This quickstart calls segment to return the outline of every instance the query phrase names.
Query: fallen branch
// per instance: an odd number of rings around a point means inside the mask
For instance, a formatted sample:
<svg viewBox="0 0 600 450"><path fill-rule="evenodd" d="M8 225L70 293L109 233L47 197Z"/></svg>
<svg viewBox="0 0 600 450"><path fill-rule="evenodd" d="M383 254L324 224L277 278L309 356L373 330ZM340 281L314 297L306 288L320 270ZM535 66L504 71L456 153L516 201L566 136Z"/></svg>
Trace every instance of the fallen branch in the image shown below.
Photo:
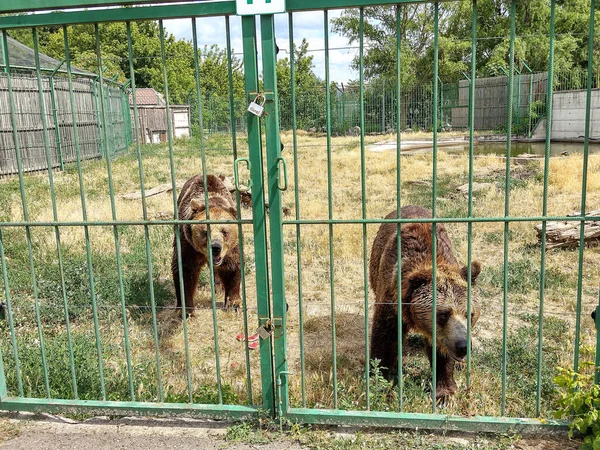
<svg viewBox="0 0 600 450"><path fill-rule="evenodd" d="M145 191L145 196L146 198L157 195L163 193L172 191L172 183L166 183L154 187ZM137 191L132 193L126 194L122 196L123 199L132 200L141 199L142 195L141 191ZM183 182L176 182L176 188L180 190L183 185Z"/></svg>
<svg viewBox="0 0 600 450"><path fill-rule="evenodd" d="M546 248L549 249L563 247L578 247L580 242L581 226L581 221L549 221L546 226ZM586 220L584 228L584 242L600 241L600 220ZM542 235L542 224L537 224L535 227L539 244L541 243ZM585 216L596 217L600 216L600 210L595 210L586 213ZM568 215L571 216L578 216L580 213Z"/></svg>

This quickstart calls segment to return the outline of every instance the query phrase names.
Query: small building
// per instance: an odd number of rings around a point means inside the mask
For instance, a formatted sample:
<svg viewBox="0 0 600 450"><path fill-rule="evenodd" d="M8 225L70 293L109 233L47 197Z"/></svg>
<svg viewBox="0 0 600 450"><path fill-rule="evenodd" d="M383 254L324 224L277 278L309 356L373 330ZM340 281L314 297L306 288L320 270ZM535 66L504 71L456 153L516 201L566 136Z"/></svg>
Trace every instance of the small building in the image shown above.
<svg viewBox="0 0 600 450"><path fill-rule="evenodd" d="M167 128L166 103L163 95L152 88L136 88L136 100L138 116L138 128L140 143L143 144L167 142ZM190 105L170 105L170 110L172 126L172 138L186 137L190 136ZM131 116L133 127L133 133L135 136L135 121L134 114L133 95L130 95Z"/></svg>

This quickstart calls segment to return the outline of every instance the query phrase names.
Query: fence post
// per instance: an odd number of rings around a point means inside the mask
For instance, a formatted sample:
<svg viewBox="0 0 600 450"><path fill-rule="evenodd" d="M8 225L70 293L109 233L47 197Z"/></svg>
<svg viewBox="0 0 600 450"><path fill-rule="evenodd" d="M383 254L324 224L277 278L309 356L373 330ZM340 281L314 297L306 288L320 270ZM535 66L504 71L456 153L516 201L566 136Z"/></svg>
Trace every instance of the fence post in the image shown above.
<svg viewBox="0 0 600 450"><path fill-rule="evenodd" d="M99 142L99 151L100 155L106 157L107 153L104 144L102 129L105 125L102 120L99 112L98 95L98 91L96 87L98 80L102 78L101 74L92 81L92 86L94 102L96 120L97 122L97 126Z"/></svg>
<svg viewBox="0 0 600 450"><path fill-rule="evenodd" d="M600 295L599 298L599 303L595 310L592 313L592 318L594 319L596 331L596 349L595 358L594 381L595 384L600 384Z"/></svg>
<svg viewBox="0 0 600 450"><path fill-rule="evenodd" d="M533 95L533 72L531 68L529 67L525 61L523 61L523 64L525 68L529 71L529 90L528 109L529 113L528 114L529 118L528 129L528 138L531 138L532 105Z"/></svg>
<svg viewBox="0 0 600 450"><path fill-rule="evenodd" d="M55 129L56 141L57 154L59 163L60 171L64 170L64 165L62 151L61 138L58 118L57 109L57 105L55 91L54 80L54 76L60 68L67 60L62 60L58 66L54 69L49 78L51 100L51 104ZM73 108L74 104L71 104L72 109Z"/></svg>
<svg viewBox="0 0 600 450"><path fill-rule="evenodd" d="M264 206L264 179L263 164L260 145L261 133L259 118L246 112L249 154L251 163L252 197L253 209L252 207L253 220L257 308L259 325L265 326L270 324L270 312L271 306L268 283L266 217ZM254 16L242 16L243 57L246 101L250 102L258 90L256 22ZM273 370L273 362L272 343L271 339L260 339L260 355L262 398L262 407L274 415L275 410L275 380ZM277 208L271 203L271 212Z"/></svg>
<svg viewBox="0 0 600 450"><path fill-rule="evenodd" d="M382 132L385 133L385 89L385 84L384 84L382 89Z"/></svg>

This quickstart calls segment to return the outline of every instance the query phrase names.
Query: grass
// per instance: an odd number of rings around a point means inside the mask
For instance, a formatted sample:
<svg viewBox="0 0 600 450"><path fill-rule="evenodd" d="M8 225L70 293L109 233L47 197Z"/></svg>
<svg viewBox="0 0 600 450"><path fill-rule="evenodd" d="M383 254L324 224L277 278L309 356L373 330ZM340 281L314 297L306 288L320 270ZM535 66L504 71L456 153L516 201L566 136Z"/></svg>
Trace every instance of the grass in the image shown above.
<svg viewBox="0 0 600 450"><path fill-rule="evenodd" d="M218 352L215 345L209 275L204 271L196 298L197 314L187 322L188 353L184 347L184 333L179 313L172 308L175 302L170 273L173 227L149 226L152 278L148 274L145 235L142 226L117 226L121 259L122 291L115 256L114 227L89 226L89 247L99 317L98 332L102 342L106 387L111 399L130 400L130 392L121 309L124 302L136 400L158 401L156 339L165 401L188 401L188 366L194 401L205 403L219 402L216 372L218 355L223 403L245 404L261 402L260 363L258 352L249 352L249 367L243 345L234 336L243 330L243 314L216 309ZM31 227L32 258L52 396L73 399L67 342L63 295L68 305L79 397L101 399L85 236L82 227L63 226L59 228L63 254L62 275L58 264L54 228ZM327 225L300 226L301 275L297 268L296 226L283 225L286 298L289 308L287 327L290 400L295 407L302 404L298 279L302 279L304 366L304 385L307 407L333 408L329 229ZM500 414L504 267L504 224L494 222L473 224L472 245L474 259L481 261L484 268L474 293L480 297L482 314L475 333L470 390L466 389L465 372L458 372L459 395L443 412L462 414ZM509 224L507 319L508 329L507 416L535 415L540 254L532 221ZM364 269L378 225L367 225L366 256L363 252L363 225L334 225L333 230L334 289L339 407L365 410L365 328ZM542 372L542 416L550 416L556 394L552 380L556 365L571 365L573 355L578 257L578 250L555 250L547 253ZM16 227L1 229L25 395L45 397L32 277L25 229ZM327 176L327 150L325 137L303 133L298 136L298 186L294 186L292 134L282 133L290 187L283 195L283 203L295 213L293 189L297 187L301 219L327 219L329 215ZM359 137L333 137L331 141L332 185L331 215L338 220L362 218L361 157ZM366 151L366 217L379 218L396 208L396 154ZM549 175L548 214L563 215L579 209L581 191L581 154L551 159ZM438 157L437 210L442 217L466 217L469 202L455 189L468 181L468 157L440 152ZM409 338L404 361L403 406L406 411L430 412L430 367L420 348L422 343L417 336ZM543 168L536 160L525 166L512 166L508 208L512 216L536 216L542 214ZM473 206L475 217L503 217L505 205L503 159L487 155L474 160L474 181L492 183L493 187L476 193ZM121 155L112 162L115 208L117 220L141 220L142 202L121 197L140 188L136 152ZM431 205L432 158L430 153L401 157L402 204ZM111 220L112 214L105 161L83 162L86 210L89 221ZM54 175L58 220L75 221L82 219L78 172L73 165ZM596 336L588 312L597 301L598 246L585 250L583 269L582 345L592 343ZM48 180L45 174L25 175L25 191L31 221L53 220ZM165 144L142 147L146 188L171 181L169 154ZM217 135L206 140L207 172L233 176L233 156L229 136ZM243 225L249 332L253 332L257 323L253 226ZM203 170L198 144L184 141L175 144L173 158L178 183ZM1 221L23 219L17 179L0 180ZM377 410L396 410L398 403L397 389L378 377L371 380L371 408ZM16 392L16 374L8 324L3 321L1 342L9 392ZM589 167L587 201L590 206L600 203L600 156L591 155ZM168 216L173 213L173 193L165 193L147 199L149 219ZM466 261L468 240L466 224L447 224L458 259ZM240 137L237 144L240 158L247 155L247 143ZM367 145L395 136L366 136ZM151 308L150 285L157 310L155 330ZM5 286L0 278L0 300L5 301ZM243 207L242 218L251 219L251 211ZM247 169L241 169L241 180L249 179ZM217 290L216 305L222 304L222 293ZM251 375L252 391L247 384L247 372ZM372 316L372 292L367 312Z"/></svg>
<svg viewBox="0 0 600 450"><path fill-rule="evenodd" d="M225 437L226 445L246 445L250 446L283 445L292 448L305 448L314 450L333 449L349 450L402 448L418 450L447 450L470 449L509 450L514 449L531 450L543 448L549 450L574 450L578 448L579 442L556 436L552 436L546 439L542 437L524 437L516 435L492 435L481 433L456 433L442 431L435 433L420 430L412 431L389 429L363 429L320 426L304 426L287 422L281 430L277 423L263 419L253 423L248 421L228 427Z"/></svg>

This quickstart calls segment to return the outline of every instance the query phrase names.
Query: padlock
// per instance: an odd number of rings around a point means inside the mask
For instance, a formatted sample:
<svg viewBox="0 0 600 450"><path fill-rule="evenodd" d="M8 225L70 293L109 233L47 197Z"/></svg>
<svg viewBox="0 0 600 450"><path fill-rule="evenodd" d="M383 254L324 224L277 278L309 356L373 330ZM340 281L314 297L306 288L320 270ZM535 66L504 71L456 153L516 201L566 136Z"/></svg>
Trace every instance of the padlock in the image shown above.
<svg viewBox="0 0 600 450"><path fill-rule="evenodd" d="M250 104L248 108L248 111L253 114L259 117L263 114L264 110L265 99L263 95L259 94L258 94L254 100Z"/></svg>
<svg viewBox="0 0 600 450"><path fill-rule="evenodd" d="M261 339L268 339L273 333L273 327L270 320L267 320L265 324L258 327L258 329L256 330L259 335Z"/></svg>

